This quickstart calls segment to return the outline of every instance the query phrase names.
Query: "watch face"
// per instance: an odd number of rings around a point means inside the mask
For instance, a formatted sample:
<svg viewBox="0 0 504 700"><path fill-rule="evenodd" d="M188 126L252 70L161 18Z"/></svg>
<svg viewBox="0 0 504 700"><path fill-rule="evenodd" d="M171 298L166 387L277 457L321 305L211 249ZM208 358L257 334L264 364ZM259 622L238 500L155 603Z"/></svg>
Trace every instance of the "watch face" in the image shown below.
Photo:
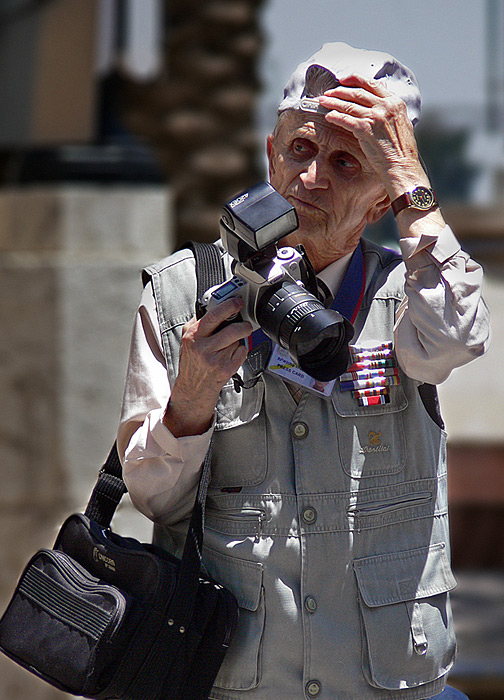
<svg viewBox="0 0 504 700"><path fill-rule="evenodd" d="M411 205L416 208L424 210L429 209L434 205L435 201L434 195L431 190L425 187L419 186L412 191L410 195L411 201Z"/></svg>

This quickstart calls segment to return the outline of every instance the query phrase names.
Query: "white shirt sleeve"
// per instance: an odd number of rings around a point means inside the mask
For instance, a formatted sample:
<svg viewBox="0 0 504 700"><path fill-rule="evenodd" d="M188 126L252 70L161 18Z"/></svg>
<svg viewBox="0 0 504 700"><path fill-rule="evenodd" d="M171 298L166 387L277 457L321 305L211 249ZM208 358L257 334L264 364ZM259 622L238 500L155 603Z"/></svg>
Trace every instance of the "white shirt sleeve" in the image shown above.
<svg viewBox="0 0 504 700"><path fill-rule="evenodd" d="M406 267L405 296L397 311L395 329L395 348L399 364L408 376L419 381L435 384L443 382L454 368L462 365L484 353L489 341L489 317L488 310L481 296L483 272L481 266L472 260L461 248L448 225L439 236L423 236L419 238L405 238L400 241L402 254Z"/></svg>
<svg viewBox="0 0 504 700"><path fill-rule="evenodd" d="M122 410L117 440L119 454L123 464L124 478L133 504L149 518L166 522L176 522L192 511L202 463L208 449L214 425L202 435L175 438L163 423L163 417L171 392L163 351L152 286L149 282L144 289L134 323Z"/></svg>

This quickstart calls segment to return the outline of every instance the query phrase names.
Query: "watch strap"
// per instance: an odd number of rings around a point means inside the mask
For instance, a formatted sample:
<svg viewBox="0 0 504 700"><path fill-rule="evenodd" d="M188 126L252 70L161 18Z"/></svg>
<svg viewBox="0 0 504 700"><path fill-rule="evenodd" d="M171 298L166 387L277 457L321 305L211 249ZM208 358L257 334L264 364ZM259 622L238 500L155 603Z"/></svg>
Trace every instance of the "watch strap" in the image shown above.
<svg viewBox="0 0 504 700"><path fill-rule="evenodd" d="M421 211L430 211L438 206L438 202L434 191L430 188L419 186L401 195L394 200L391 205L392 210L395 216L405 208L412 208ZM415 194L421 193L422 198L426 198L425 204L421 204L421 200L415 202Z"/></svg>

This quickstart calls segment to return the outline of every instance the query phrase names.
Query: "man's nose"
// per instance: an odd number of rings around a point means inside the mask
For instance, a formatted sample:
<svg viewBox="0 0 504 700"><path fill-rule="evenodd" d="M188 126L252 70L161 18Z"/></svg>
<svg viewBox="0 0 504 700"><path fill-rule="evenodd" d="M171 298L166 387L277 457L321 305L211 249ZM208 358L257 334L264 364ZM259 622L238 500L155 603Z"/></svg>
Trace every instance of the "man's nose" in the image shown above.
<svg viewBox="0 0 504 700"><path fill-rule="evenodd" d="M329 185L329 180L324 165L320 160L321 159L314 158L308 166L306 170L301 174L301 179L306 189L327 189Z"/></svg>

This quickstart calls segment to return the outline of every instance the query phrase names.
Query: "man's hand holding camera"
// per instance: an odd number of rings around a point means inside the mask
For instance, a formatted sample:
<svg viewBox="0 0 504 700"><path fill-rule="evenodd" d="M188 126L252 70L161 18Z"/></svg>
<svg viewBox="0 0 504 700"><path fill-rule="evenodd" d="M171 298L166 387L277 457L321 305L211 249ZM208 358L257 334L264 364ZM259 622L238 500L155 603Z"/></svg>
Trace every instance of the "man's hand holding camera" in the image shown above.
<svg viewBox="0 0 504 700"><path fill-rule="evenodd" d="M179 373L174 385L163 421L175 437L202 434L210 427L219 395L223 387L236 372L246 359L247 351L241 341L250 335L252 328L248 322L234 322L217 331L222 323L239 313L243 305L242 298L236 297L227 300L218 306L209 311L199 320L194 317L183 327L180 356Z"/></svg>

